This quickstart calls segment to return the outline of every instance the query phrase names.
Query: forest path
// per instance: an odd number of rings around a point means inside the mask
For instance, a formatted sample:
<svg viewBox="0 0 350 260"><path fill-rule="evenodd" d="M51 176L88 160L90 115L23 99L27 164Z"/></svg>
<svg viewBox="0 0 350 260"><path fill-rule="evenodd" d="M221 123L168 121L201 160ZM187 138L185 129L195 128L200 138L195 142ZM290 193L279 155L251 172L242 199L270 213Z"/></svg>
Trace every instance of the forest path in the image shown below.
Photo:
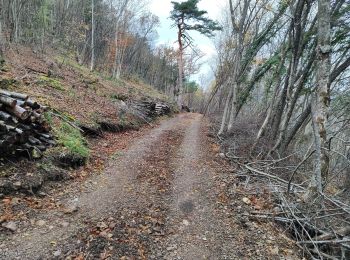
<svg viewBox="0 0 350 260"><path fill-rule="evenodd" d="M111 159L104 174L94 176L81 185L79 191L67 198L55 198L67 206L63 209L45 210L33 217L30 225L3 240L0 247L0 259L242 259L242 255L249 256L254 252L260 257L261 252L249 243L259 240L255 238L256 226L251 231L245 226L239 226L238 220L220 201L224 195L221 190L225 185L220 178L224 166L214 160L215 154L210 150L211 145L207 136L207 127L200 114L181 114L174 118L162 121L160 125L134 141L125 153ZM243 253L243 246L248 240L249 250Z"/></svg>

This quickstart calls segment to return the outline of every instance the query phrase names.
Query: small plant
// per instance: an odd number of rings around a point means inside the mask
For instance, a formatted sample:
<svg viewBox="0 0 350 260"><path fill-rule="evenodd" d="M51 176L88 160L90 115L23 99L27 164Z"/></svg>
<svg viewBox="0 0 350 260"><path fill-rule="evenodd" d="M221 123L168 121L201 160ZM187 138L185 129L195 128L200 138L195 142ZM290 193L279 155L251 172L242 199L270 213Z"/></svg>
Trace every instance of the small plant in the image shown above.
<svg viewBox="0 0 350 260"><path fill-rule="evenodd" d="M0 78L0 88L3 89L10 89L12 87L16 86L17 82L15 79L11 78Z"/></svg>
<svg viewBox="0 0 350 260"><path fill-rule="evenodd" d="M0 55L0 71L4 71L4 68L6 71L5 66L5 61Z"/></svg>
<svg viewBox="0 0 350 260"><path fill-rule="evenodd" d="M48 124L51 126L53 125L53 118L51 113L47 112L45 112L44 115L44 117Z"/></svg>
<svg viewBox="0 0 350 260"><path fill-rule="evenodd" d="M68 96L74 99L77 99L77 95L76 91L75 91L72 89L68 91Z"/></svg>
<svg viewBox="0 0 350 260"><path fill-rule="evenodd" d="M65 122L62 122L59 128L55 129L58 138L58 142L66 148L72 154L80 156L84 158L88 158L90 153L89 149L88 149L86 141L79 130L77 129Z"/></svg>
<svg viewBox="0 0 350 260"><path fill-rule="evenodd" d="M65 91L65 89L61 82L55 79L47 77L48 76L40 76L38 82L38 84L48 86L61 91Z"/></svg>
<svg viewBox="0 0 350 260"><path fill-rule="evenodd" d="M112 94L111 97L111 99L117 100L126 101L128 100L128 96L125 94Z"/></svg>

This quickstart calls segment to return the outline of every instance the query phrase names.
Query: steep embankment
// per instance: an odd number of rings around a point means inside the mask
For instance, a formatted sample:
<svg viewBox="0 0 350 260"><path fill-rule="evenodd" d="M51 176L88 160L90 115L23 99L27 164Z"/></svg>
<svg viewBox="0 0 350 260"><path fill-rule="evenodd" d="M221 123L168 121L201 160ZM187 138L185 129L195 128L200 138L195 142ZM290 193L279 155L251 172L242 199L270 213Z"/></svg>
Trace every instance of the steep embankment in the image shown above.
<svg viewBox="0 0 350 260"><path fill-rule="evenodd" d="M168 107L156 106L156 104L169 104L169 99L152 87L135 80L113 80L98 72L91 72L85 67L78 64L69 57L52 52L47 54L37 53L30 49L20 47L15 50L8 50L5 56L6 61L0 65L0 90L23 92L42 105L51 108L45 115L45 120L50 124L58 146L47 151L43 159L39 161L18 160L20 155L15 153L11 158L0 154L0 196L19 192L33 193L38 192L45 181L54 181L85 176L87 172L94 172L98 169L103 167L104 162L115 150L107 144L108 140L120 138L113 133L120 133L129 130L137 130L144 125L148 125L161 112L169 113ZM111 143L115 146L121 145L120 141ZM84 169L79 167L87 164ZM74 171L70 168L80 168ZM99 140L94 140L97 136Z"/></svg>

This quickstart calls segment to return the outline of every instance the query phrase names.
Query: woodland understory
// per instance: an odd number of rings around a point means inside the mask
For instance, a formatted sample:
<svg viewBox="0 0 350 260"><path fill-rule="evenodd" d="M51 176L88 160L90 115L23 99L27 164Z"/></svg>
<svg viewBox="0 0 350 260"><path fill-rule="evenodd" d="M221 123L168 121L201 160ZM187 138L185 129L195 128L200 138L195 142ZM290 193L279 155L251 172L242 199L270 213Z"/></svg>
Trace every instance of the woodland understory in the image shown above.
<svg viewBox="0 0 350 260"><path fill-rule="evenodd" d="M349 117L350 100L349 96L350 36L349 24L350 6L349 1L310 1L306 0L278 1L245 1L229 1L229 6L222 31L217 40L219 66L216 75L216 80L203 110L213 120L218 138L223 148L223 155L230 160L237 170L236 174L248 186L264 187L275 196L276 208L270 212L253 211L248 214L253 219L273 220L288 228L300 247L312 258L323 259L349 259L349 222L350 218L349 195L350 188Z"/></svg>

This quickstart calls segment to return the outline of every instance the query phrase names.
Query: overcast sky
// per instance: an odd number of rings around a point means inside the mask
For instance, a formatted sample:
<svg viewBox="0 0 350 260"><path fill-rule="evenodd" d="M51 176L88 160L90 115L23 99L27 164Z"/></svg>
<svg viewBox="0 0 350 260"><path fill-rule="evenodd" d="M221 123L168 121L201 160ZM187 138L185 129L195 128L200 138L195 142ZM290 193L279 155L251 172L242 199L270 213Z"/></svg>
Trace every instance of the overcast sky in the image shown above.
<svg viewBox="0 0 350 260"><path fill-rule="evenodd" d="M164 44L174 45L176 41L177 35L176 29L171 27L172 23L168 18L172 9L171 0L151 0L150 11L159 17L161 25L158 29L159 38L158 39L157 44ZM211 39L209 39L195 32L191 32L190 35L194 40L194 44L198 46L202 52L206 54L206 55L203 61L206 63L202 66L200 74L208 75L211 71L210 67L209 62L210 57L216 52L213 44ZM207 11L210 18L216 20L220 20L221 11L227 0L201 0L199 4L199 9ZM199 75L195 75L194 79L198 79ZM183 2L180 0L178 0L178 2Z"/></svg>

